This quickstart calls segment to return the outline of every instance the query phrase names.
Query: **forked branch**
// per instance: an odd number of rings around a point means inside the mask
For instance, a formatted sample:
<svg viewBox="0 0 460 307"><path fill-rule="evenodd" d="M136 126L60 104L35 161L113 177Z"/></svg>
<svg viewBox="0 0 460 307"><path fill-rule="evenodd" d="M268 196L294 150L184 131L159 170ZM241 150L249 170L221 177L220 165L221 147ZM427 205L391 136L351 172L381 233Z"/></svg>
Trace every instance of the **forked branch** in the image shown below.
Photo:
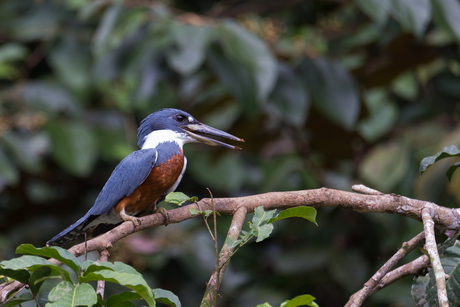
<svg viewBox="0 0 460 307"><path fill-rule="evenodd" d="M233 228L236 220L241 221L236 216L242 216L252 212L261 205L266 210L278 209L282 210L293 207L304 206L310 206L315 208L326 207L336 207L361 212L386 213L396 214L422 221L422 210L430 207L430 216L437 230L460 230L460 209L453 209L444 207L431 203L392 194L383 194L377 191L361 186L354 186L356 190L367 195L324 188L312 190L308 190L284 192L274 192L244 197L230 198L207 199L200 200L197 204L181 207L168 211L171 224L178 223L198 216L191 213L189 208L194 208L202 211L215 209L216 212L235 216L229 231L237 231L232 236L238 237L240 227ZM87 242L87 251L98 251L109 250L119 240L136 231L131 222L125 222L118 227L106 233ZM140 218L141 223L137 231L157 227L165 224L165 219L162 214L158 213ZM23 284L15 282L0 289L0 303L4 302L10 293L18 290ZM393 281L395 277L401 276L397 270L386 273L379 283L371 288L371 294L383 284ZM85 244L81 243L68 249L75 255L79 256L85 253ZM224 260L225 256L221 253L220 257ZM221 268L221 275L226 270ZM382 276L383 271L377 273Z"/></svg>

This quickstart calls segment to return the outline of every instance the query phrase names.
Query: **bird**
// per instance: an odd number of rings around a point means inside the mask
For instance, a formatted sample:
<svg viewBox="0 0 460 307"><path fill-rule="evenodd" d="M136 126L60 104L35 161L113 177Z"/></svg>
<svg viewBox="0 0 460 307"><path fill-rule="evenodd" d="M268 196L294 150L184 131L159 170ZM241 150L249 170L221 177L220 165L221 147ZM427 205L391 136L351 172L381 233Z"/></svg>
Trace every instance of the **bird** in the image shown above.
<svg viewBox="0 0 460 307"><path fill-rule="evenodd" d="M164 108L152 113L142 120L138 129L138 145L140 149L133 152L127 156L117 165L98 196L94 204L84 216L47 242L46 246L63 246L94 228L91 234L92 238L113 229L124 221L132 221L136 227L139 223L136 216L151 208L155 208L159 199L177 188L185 172L187 161L183 151L183 145L187 143L198 142L213 146L219 146L227 148L240 150L241 148L210 138L213 136L243 142L244 140L225 132L201 123L188 113L178 109Z"/></svg>

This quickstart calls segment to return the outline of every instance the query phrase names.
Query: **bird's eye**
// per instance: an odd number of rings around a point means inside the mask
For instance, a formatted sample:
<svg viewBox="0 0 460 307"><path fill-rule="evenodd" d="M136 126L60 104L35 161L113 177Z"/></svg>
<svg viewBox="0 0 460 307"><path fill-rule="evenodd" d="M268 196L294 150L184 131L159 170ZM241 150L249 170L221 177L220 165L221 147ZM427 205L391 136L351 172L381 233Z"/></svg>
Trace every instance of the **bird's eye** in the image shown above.
<svg viewBox="0 0 460 307"><path fill-rule="evenodd" d="M182 123L185 119L186 121L186 116L178 114L178 115L175 116L175 120L180 123Z"/></svg>

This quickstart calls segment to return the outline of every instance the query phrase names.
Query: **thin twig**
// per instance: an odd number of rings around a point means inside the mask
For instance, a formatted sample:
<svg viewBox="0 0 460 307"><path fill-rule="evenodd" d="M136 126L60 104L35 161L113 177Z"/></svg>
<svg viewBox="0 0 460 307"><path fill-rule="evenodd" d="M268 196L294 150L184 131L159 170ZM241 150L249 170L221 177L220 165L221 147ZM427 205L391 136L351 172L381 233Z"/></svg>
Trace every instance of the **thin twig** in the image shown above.
<svg viewBox="0 0 460 307"><path fill-rule="evenodd" d="M2 296L2 301L4 300L3 304L4 304L15 298L15 295L16 295L26 287L26 284L23 284L15 280L11 283L9 283L2 287L2 293L6 293L7 294L12 293L12 291L10 292L3 292L3 289L6 289L8 286L13 287L18 284L19 284L19 288L15 290L17 290L16 294L14 295L11 295L11 297L7 299L6 296L4 299ZM2 285L4 285L3 283Z"/></svg>
<svg viewBox="0 0 460 307"><path fill-rule="evenodd" d="M425 240L425 235L423 231L409 241L408 242L404 242L402 246L385 264L367 281L362 289L351 296L345 307L357 307L362 305L365 299L371 295L373 290L380 282L387 273L402 259L410 252Z"/></svg>
<svg viewBox="0 0 460 307"><path fill-rule="evenodd" d="M200 306L216 306L217 298L217 294L224 274L229 263L229 259L232 255L233 249L234 248L227 245L226 240L220 252L219 257L218 263L222 265L215 267L211 276L207 284L208 287L204 295ZM245 219L247 212L247 207L241 207L236 210L234 215L228 232L227 237L232 239L237 240L244 224Z"/></svg>
<svg viewBox="0 0 460 307"><path fill-rule="evenodd" d="M381 289L406 276L413 275L420 275L422 270L430 266L430 261L428 255L422 255L414 260L391 271L385 275L382 279L372 290L369 296L375 293Z"/></svg>
<svg viewBox="0 0 460 307"><path fill-rule="evenodd" d="M379 191L365 186L361 184L357 185L353 185L352 187L352 190L359 193L370 195L383 195L385 194Z"/></svg>
<svg viewBox="0 0 460 307"><path fill-rule="evenodd" d="M422 209L422 216L426 239L426 249L429 255L432 267L435 275L439 306L444 307L448 307L449 305L447 296L446 283L446 276L441 263L439 255L435 238L434 222L432 218L432 210L435 209L428 206Z"/></svg>

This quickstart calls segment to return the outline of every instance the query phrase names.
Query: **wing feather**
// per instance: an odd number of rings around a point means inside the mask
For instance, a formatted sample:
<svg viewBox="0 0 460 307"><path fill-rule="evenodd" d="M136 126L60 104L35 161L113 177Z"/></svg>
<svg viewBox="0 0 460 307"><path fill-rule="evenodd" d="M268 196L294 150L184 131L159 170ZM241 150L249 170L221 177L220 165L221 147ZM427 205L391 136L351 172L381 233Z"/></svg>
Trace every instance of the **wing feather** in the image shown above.
<svg viewBox="0 0 460 307"><path fill-rule="evenodd" d="M96 200L95 203L87 213L75 223L47 242L47 246L57 245L61 246L75 239L83 233L87 231L94 226L92 222L97 222L98 217L110 212L111 210L123 197L131 195L136 188L145 180L158 160L158 151L152 148L135 151L129 155L119 163L112 173ZM120 217L116 214L114 222L115 224L119 222Z"/></svg>

